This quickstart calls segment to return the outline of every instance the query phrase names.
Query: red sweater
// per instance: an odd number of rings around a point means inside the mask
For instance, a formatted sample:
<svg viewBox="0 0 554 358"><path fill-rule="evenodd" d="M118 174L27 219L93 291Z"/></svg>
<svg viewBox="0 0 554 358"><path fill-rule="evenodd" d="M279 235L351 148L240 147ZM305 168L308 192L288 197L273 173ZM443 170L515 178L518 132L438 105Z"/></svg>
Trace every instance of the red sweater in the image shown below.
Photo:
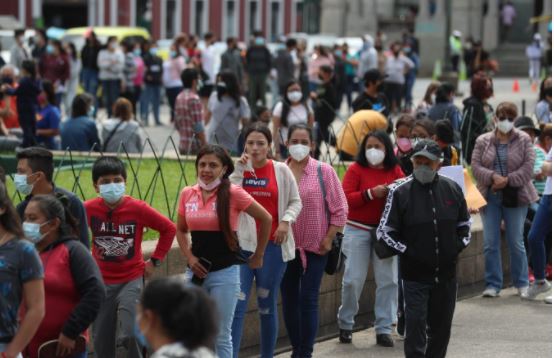
<svg viewBox="0 0 554 358"><path fill-rule="evenodd" d="M141 248L144 228L149 228L159 232L160 236L158 243L152 257L163 260L171 246L176 232L174 223L144 202L126 195L121 204L112 210L107 206L102 198L97 198L86 201L84 205L86 210L88 223L92 233L92 247L93 255L96 260L106 284L115 284L128 282L143 275L145 265Z"/></svg>
<svg viewBox="0 0 554 358"><path fill-rule="evenodd" d="M386 198L369 200L365 193L367 189L380 185L388 185L396 180L405 177L399 165L390 170L378 169L367 167L363 167L357 163L353 163L349 167L346 172L342 183L349 207L348 214L348 219L368 225L374 226L378 225L385 205Z"/></svg>

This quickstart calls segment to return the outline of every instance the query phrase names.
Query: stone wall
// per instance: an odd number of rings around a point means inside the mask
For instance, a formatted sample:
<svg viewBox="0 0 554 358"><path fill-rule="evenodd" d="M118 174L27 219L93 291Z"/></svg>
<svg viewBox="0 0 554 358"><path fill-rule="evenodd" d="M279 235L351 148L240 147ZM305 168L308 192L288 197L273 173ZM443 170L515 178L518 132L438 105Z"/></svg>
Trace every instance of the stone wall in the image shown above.
<svg viewBox="0 0 554 358"><path fill-rule="evenodd" d="M472 240L468 248L463 251L459 258L458 267L458 281L459 285L458 296L461 298L480 293L484 288L484 263L482 226L477 217L472 230ZM332 337L338 335L338 328L336 322L336 316L340 301L342 275L331 276L324 275L320 293L320 327L318 333L318 340ZM245 319L244 332L242 341L241 356L245 357L259 355L259 324L255 294L251 293L247 315ZM373 311L375 288L375 284L371 267L370 267L367 281L360 300L360 308L356 320L356 329L370 328L373 318ZM184 272L186 262L175 241L165 261L157 271L155 276L178 275ZM280 328L278 344L278 350L282 351L287 350L289 344L281 314L280 315ZM509 273L509 261L504 241L502 241L503 268L505 275ZM156 242L144 242L143 249L145 257L150 256L154 249Z"/></svg>

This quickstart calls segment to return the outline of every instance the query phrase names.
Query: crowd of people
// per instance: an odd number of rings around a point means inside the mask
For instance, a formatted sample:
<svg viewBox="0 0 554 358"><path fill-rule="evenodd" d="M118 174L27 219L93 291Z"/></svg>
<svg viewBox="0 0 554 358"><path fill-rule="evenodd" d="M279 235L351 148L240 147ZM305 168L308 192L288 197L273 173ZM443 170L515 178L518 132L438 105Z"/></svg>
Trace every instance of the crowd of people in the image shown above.
<svg viewBox="0 0 554 358"><path fill-rule="evenodd" d="M38 357L42 349L54 349L60 356L86 357L90 326L95 355L112 358L120 345L131 358L142 358L148 349L156 357L239 357L246 312L254 281L260 325L260 357L273 357L279 330L278 297L282 297L282 314L294 357L312 357L319 324L319 291L330 255L343 252L345 259L337 321L340 343L351 343L359 302L370 263L375 277L375 338L378 346L393 347L393 329L403 336L405 357L445 357L457 297L456 258L471 243L471 214L480 213L483 221L485 268L483 297L497 297L504 286L500 247L501 230L505 232L510 254L512 282L522 299L533 299L550 289L551 267L545 246L551 237L552 156L551 77L542 80L535 118L521 116L515 103L503 102L494 108L488 101L493 96L493 79L478 69L471 77L471 92L461 111L453 104L455 88L449 83L431 82L421 102L413 105L411 92L418 65L419 44L411 32L385 50L382 39L365 36L363 49L354 57L343 44L331 50L319 45L309 59L295 39L287 39L274 59L260 32L243 54L232 37L217 69L214 64L213 34L205 34L206 50L198 51L196 36L176 36L167 61L161 61L154 42L120 44L111 37L103 47L91 31L80 57L84 92L67 99L74 69L61 63L77 59L76 50L43 38L31 59L24 53L0 71L5 110L0 109L3 126L17 122L21 130L14 186L25 199L14 208L4 184L0 183L0 283L5 299L0 301L0 354L5 357ZM162 86L166 91L172 120L180 134L180 153L195 155L196 184L181 189L175 223L143 201L126 194L127 166L115 156L102 155L92 164L92 186L99 196L82 202L72 193L55 185L53 154L59 134L63 149L140 152L151 106L155 123L160 124L159 109ZM469 165L486 206L472 207L458 183L438 173L444 166ZM166 257L175 237L186 263L184 279L150 279ZM341 181L334 167L319 159L323 143L335 146L342 160L351 161ZM335 138L331 125L344 96L353 113ZM265 102L266 79L275 74L281 96L270 111ZM144 260L141 246L146 229L160 233L153 255ZM99 83L108 115L99 131L95 122ZM70 117L60 126L62 112Z"/></svg>

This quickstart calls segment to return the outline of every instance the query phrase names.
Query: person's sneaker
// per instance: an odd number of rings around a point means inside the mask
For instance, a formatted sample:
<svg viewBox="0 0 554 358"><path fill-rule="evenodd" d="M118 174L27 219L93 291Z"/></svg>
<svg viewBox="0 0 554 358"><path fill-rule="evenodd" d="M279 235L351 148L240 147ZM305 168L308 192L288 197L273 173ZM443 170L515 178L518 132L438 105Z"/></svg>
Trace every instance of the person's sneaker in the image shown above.
<svg viewBox="0 0 554 358"><path fill-rule="evenodd" d="M532 300L536 298L536 296L540 294L549 291L551 288L551 284L547 281L545 280L541 282L537 281L532 285L529 288L526 293L522 294L521 296L523 299Z"/></svg>
<svg viewBox="0 0 554 358"><path fill-rule="evenodd" d="M552 304L552 296L547 296L546 298L545 296L544 302L547 304Z"/></svg>
<svg viewBox="0 0 554 358"><path fill-rule="evenodd" d="M352 330L348 330L340 329L339 334L339 341L342 343L351 343L352 341Z"/></svg>
<svg viewBox="0 0 554 358"><path fill-rule="evenodd" d="M483 291L482 296L482 297L486 297L491 298L500 296L497 290L493 288L487 288Z"/></svg>
<svg viewBox="0 0 554 358"><path fill-rule="evenodd" d="M377 334L376 337L376 344L384 347L394 347L394 342L391 335L389 334Z"/></svg>
<svg viewBox="0 0 554 358"><path fill-rule="evenodd" d="M523 286L525 287L521 287L517 288L518 294L516 294L520 297L522 297L526 296L529 290L529 286Z"/></svg>
<svg viewBox="0 0 554 358"><path fill-rule="evenodd" d="M403 314L399 314L398 316L398 320L396 328L396 330L399 336L404 337L405 331L405 318Z"/></svg>

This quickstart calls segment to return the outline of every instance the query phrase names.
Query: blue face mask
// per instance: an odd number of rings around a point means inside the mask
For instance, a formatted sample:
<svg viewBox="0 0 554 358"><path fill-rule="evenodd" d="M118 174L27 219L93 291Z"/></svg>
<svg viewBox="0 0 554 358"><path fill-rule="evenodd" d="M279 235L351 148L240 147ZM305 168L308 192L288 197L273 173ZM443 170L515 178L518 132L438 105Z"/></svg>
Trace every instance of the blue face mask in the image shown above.
<svg viewBox="0 0 554 358"><path fill-rule="evenodd" d="M100 196L109 204L114 204L118 202L122 198L125 193L126 187L124 182L119 183L102 184L99 187Z"/></svg>
<svg viewBox="0 0 554 358"><path fill-rule="evenodd" d="M16 187L16 190L20 192L21 194L26 196L32 193L33 188L35 184L28 184L27 180L28 176L24 174L15 174L14 179L14 183Z"/></svg>
<svg viewBox="0 0 554 358"><path fill-rule="evenodd" d="M134 334L137 341L140 345L149 349L150 347L150 345L146 338L142 333L137 323L135 323Z"/></svg>
<svg viewBox="0 0 554 358"><path fill-rule="evenodd" d="M177 54L177 52L173 50L171 50L170 53L170 58L175 58Z"/></svg>
<svg viewBox="0 0 554 358"><path fill-rule="evenodd" d="M264 45L264 39L261 37L257 37L255 40L255 44L259 46Z"/></svg>
<svg viewBox="0 0 554 358"><path fill-rule="evenodd" d="M52 54L54 53L54 49L52 45L48 44L46 47L46 51L48 54Z"/></svg>
<svg viewBox="0 0 554 358"><path fill-rule="evenodd" d="M157 49L155 48L150 48L149 51L152 56L156 56L157 54Z"/></svg>
<svg viewBox="0 0 554 358"><path fill-rule="evenodd" d="M90 117L94 117L95 110L95 106L90 106L88 113L87 111L87 116Z"/></svg>
<svg viewBox="0 0 554 358"><path fill-rule="evenodd" d="M35 244L41 241L48 233L43 234L40 232L40 228L44 225L50 222L48 221L46 222L41 224L35 223L24 222L22 226L25 237Z"/></svg>
<svg viewBox="0 0 554 358"><path fill-rule="evenodd" d="M140 56L141 54L141 50L139 49L134 49L133 52L135 56Z"/></svg>

